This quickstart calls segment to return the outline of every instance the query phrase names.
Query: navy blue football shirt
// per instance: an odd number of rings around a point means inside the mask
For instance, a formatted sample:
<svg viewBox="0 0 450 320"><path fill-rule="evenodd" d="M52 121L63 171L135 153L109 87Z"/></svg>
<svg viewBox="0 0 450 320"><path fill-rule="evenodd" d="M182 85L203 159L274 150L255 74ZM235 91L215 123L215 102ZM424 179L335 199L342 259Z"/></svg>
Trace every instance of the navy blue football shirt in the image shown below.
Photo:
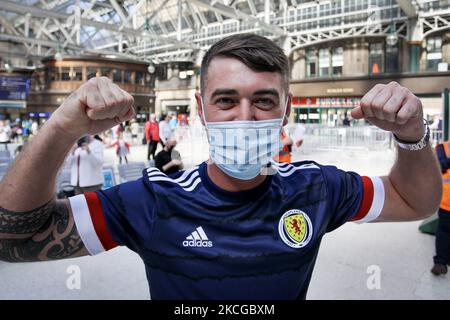
<svg viewBox="0 0 450 320"><path fill-rule="evenodd" d="M242 192L228 192L215 185L207 175L207 164L203 163L196 167L168 176L153 168L144 169L142 178L102 191L75 196L69 199L78 231L88 251L93 255L109 250L117 246L126 246L138 254L144 261L152 299L305 299L322 236L349 221L366 222L376 219L382 210L385 197L383 183L379 177L363 177L355 173L342 171L332 166L322 166L310 160L291 164L272 163L275 174L267 176L264 182L255 189Z"/></svg>

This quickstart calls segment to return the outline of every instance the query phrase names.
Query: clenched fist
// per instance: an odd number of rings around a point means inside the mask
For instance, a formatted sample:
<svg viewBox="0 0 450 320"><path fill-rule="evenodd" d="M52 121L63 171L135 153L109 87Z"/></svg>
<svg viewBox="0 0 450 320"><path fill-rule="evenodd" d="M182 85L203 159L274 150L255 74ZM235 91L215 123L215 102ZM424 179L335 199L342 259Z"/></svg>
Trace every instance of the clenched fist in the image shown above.
<svg viewBox="0 0 450 320"><path fill-rule="evenodd" d="M420 140L424 136L423 115L422 105L419 98L414 95L411 91L395 82L391 82L387 85L381 84L377 84L361 99L360 106L351 111L351 117L358 119L365 118L373 124L381 129L393 132L399 138L404 141L415 142Z"/></svg>
<svg viewBox="0 0 450 320"><path fill-rule="evenodd" d="M135 115L134 106L134 99L130 94L123 90L106 77L102 77L91 79L70 95L58 109L54 113L51 120L65 132L72 137L77 138L85 134L93 134L101 132L110 128L121 122L132 119Z"/></svg>

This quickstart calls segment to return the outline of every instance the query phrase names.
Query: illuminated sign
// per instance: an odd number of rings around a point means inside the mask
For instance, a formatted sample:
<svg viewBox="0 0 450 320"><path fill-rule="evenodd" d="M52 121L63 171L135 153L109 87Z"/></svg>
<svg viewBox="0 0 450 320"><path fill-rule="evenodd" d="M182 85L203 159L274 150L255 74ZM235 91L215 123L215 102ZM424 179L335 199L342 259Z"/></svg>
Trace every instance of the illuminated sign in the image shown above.
<svg viewBox="0 0 450 320"><path fill-rule="evenodd" d="M0 76L0 100L26 100L28 96L29 92L30 84L30 77L4 76Z"/></svg>

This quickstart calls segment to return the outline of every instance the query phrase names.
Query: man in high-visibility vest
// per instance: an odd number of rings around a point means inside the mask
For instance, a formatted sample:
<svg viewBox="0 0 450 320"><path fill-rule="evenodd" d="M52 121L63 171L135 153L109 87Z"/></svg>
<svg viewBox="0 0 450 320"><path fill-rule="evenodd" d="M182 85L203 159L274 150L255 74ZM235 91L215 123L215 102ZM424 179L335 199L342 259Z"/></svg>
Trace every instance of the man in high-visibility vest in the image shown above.
<svg viewBox="0 0 450 320"><path fill-rule="evenodd" d="M286 163L291 163L292 159L292 154L291 156L293 142L285 130L282 130L281 135L281 142L283 146L279 153L274 157L275 160L279 162Z"/></svg>
<svg viewBox="0 0 450 320"><path fill-rule="evenodd" d="M437 155L441 166L443 186L443 195L439 210L439 217L438 228L436 234L436 256L434 256L434 265L431 272L436 275L447 274L447 264L450 264L450 139L436 146Z"/></svg>

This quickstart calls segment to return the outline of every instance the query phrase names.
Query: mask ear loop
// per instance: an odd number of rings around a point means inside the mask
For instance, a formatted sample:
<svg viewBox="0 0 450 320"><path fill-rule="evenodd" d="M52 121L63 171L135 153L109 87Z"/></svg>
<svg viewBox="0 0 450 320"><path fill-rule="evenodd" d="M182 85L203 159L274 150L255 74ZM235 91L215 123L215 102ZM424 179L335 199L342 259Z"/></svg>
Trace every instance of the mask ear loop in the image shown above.
<svg viewBox="0 0 450 320"><path fill-rule="evenodd" d="M208 142L210 141L209 130L207 124L204 103L204 99L202 95L200 102L201 102L202 116L204 123L205 129L207 136Z"/></svg>
<svg viewBox="0 0 450 320"><path fill-rule="evenodd" d="M204 100L203 95L200 100L201 104L202 114L202 116L204 123L206 131L208 131L206 117L205 113Z"/></svg>
<svg viewBox="0 0 450 320"><path fill-rule="evenodd" d="M283 129L283 125L284 119L286 115L287 109L287 105L289 100L288 96L286 99L285 106L283 114L281 118L280 129L280 134L282 130Z"/></svg>

